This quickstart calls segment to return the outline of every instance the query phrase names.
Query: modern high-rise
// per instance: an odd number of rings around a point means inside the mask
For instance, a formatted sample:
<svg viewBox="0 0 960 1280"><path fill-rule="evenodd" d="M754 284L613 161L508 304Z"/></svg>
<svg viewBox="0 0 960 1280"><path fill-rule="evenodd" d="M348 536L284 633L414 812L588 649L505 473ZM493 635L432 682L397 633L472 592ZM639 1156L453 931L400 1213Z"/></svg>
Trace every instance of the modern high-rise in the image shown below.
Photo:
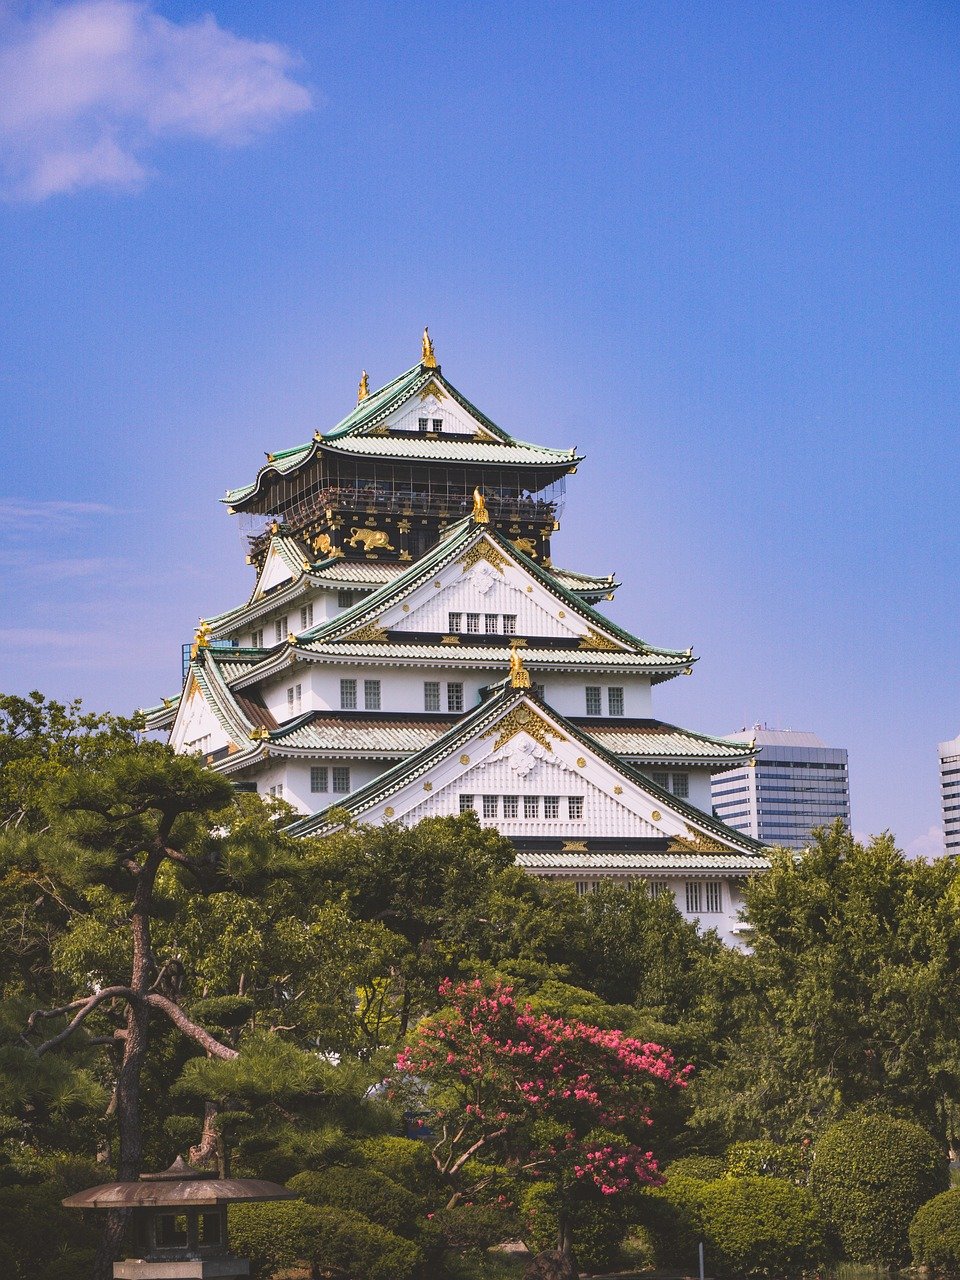
<svg viewBox="0 0 960 1280"><path fill-rule="evenodd" d="M939 744L939 750L942 816L946 853L953 856L960 855L960 737Z"/></svg>
<svg viewBox="0 0 960 1280"><path fill-rule="evenodd" d="M758 748L756 759L712 776L713 813L728 825L759 840L764 844L799 849L808 845L812 830L841 818L849 828L851 823L847 750L829 747L814 733L769 729L758 725L727 736L730 741L752 743ZM960 822L956 839L960 845ZM960 743L952 744L960 753Z"/></svg>

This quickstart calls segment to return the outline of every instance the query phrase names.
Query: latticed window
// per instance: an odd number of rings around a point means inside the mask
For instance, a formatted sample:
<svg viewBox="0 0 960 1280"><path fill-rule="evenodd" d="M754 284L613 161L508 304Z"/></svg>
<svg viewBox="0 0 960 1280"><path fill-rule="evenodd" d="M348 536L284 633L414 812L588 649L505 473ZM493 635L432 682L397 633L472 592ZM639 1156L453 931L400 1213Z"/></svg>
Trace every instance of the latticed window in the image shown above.
<svg viewBox="0 0 960 1280"><path fill-rule="evenodd" d="M587 686L585 690L586 700L586 715L602 715L601 688L599 687Z"/></svg>
<svg viewBox="0 0 960 1280"><path fill-rule="evenodd" d="M610 716L623 716L624 712L624 691L622 687L610 687L608 690L608 711Z"/></svg>
<svg viewBox="0 0 960 1280"><path fill-rule="evenodd" d="M540 683L533 682L531 686L531 693L543 701L545 698L545 686Z"/></svg>
<svg viewBox="0 0 960 1280"><path fill-rule="evenodd" d="M462 682L449 682L447 685L447 708L448 712L462 712L464 707L463 686Z"/></svg>
<svg viewBox="0 0 960 1280"><path fill-rule="evenodd" d="M263 629L253 630L251 641L252 647L256 648L260 648L264 647L264 634Z"/></svg>
<svg viewBox="0 0 960 1280"><path fill-rule="evenodd" d="M443 422L443 418L433 418L432 421L432 426L434 431L438 432L442 431Z"/></svg>
<svg viewBox="0 0 960 1280"><path fill-rule="evenodd" d="M480 629L480 613L467 612L466 617L466 629L467 633L479 633Z"/></svg>
<svg viewBox="0 0 960 1280"><path fill-rule="evenodd" d="M689 914L699 914L702 910L702 886L700 882L686 882L685 889L686 911Z"/></svg>
<svg viewBox="0 0 960 1280"><path fill-rule="evenodd" d="M559 818L560 798L557 796L544 796L544 817L550 819Z"/></svg>
<svg viewBox="0 0 960 1280"><path fill-rule="evenodd" d="M657 899L670 893L669 885L664 881L652 881L649 885L649 894L652 899Z"/></svg>
<svg viewBox="0 0 960 1280"><path fill-rule="evenodd" d="M495 795L484 795L482 798L482 813L483 817L488 819L497 818L499 810L499 796Z"/></svg>
<svg viewBox="0 0 960 1280"><path fill-rule="evenodd" d="M708 913L720 913L722 910L722 887L720 882L708 882L705 886L705 911Z"/></svg>
<svg viewBox="0 0 960 1280"><path fill-rule="evenodd" d="M350 710L357 708L357 680L353 678L344 678L340 680L340 701L341 709Z"/></svg>
<svg viewBox="0 0 960 1280"><path fill-rule="evenodd" d="M300 608L300 621L301 629L305 629L313 625L314 615L314 607L312 602Z"/></svg>
<svg viewBox="0 0 960 1280"><path fill-rule="evenodd" d="M485 632L488 634L497 634L499 631L499 615L495 614L485 614Z"/></svg>
<svg viewBox="0 0 960 1280"><path fill-rule="evenodd" d="M570 796L568 799L568 817L572 820L582 820L584 812L584 798L581 796Z"/></svg>
<svg viewBox="0 0 960 1280"><path fill-rule="evenodd" d="M290 633L288 616L285 616L276 620L274 625L275 633L275 640L277 644L283 643L287 638Z"/></svg>
<svg viewBox="0 0 960 1280"><path fill-rule="evenodd" d="M427 433L429 426L429 418L423 417L418 419L418 428L421 433Z"/></svg>
<svg viewBox="0 0 960 1280"><path fill-rule="evenodd" d="M327 766L312 766L310 772L311 792L316 793L326 793L329 789L329 772Z"/></svg>
<svg viewBox="0 0 960 1280"><path fill-rule="evenodd" d="M338 608L347 608L352 607L354 600L354 594L351 590L343 589L338 589L337 600Z"/></svg>
<svg viewBox="0 0 960 1280"><path fill-rule="evenodd" d="M685 773L676 773L672 775L672 790L673 794L679 797L684 798L689 796L689 775Z"/></svg>
<svg viewBox="0 0 960 1280"><path fill-rule="evenodd" d="M333 784L332 789L334 793L343 794L349 793L351 789L350 780L350 771L349 767L344 767L334 767L332 771L333 779Z"/></svg>
<svg viewBox="0 0 960 1280"><path fill-rule="evenodd" d="M530 819L539 817L540 800L539 796L523 796L524 806L524 817Z"/></svg>
<svg viewBox="0 0 960 1280"><path fill-rule="evenodd" d="M302 705L302 688L300 683L287 688L287 700L288 714L293 715L297 714L301 711Z"/></svg>
<svg viewBox="0 0 960 1280"><path fill-rule="evenodd" d="M503 796L503 817L514 819L518 818L519 804L519 797L515 795Z"/></svg>
<svg viewBox="0 0 960 1280"><path fill-rule="evenodd" d="M459 633L462 629L462 618L463 616L461 612L450 612L448 615L448 631L452 633Z"/></svg>
<svg viewBox="0 0 960 1280"><path fill-rule="evenodd" d="M669 786L669 774L665 772L658 772L656 771L651 774L652 780L655 784L667 790Z"/></svg>
<svg viewBox="0 0 960 1280"><path fill-rule="evenodd" d="M474 795L461 793L459 797L459 809L461 814L474 811L475 807L474 799Z"/></svg>
<svg viewBox="0 0 960 1280"><path fill-rule="evenodd" d="M516 634L517 626L517 615L505 614L502 617L502 627L503 633L509 635Z"/></svg>
<svg viewBox="0 0 960 1280"><path fill-rule="evenodd" d="M366 679L364 682L364 709L370 711L381 710L381 683L379 679Z"/></svg>
<svg viewBox="0 0 960 1280"><path fill-rule="evenodd" d="M440 712L440 682L436 681L426 681L424 684L424 710L428 712Z"/></svg>

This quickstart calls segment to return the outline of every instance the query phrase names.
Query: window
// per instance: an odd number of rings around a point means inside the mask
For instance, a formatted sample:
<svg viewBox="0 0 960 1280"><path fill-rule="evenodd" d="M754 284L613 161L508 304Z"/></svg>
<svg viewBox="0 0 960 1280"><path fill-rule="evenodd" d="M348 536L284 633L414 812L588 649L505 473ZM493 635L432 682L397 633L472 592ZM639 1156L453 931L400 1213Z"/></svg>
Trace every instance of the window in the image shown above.
<svg viewBox="0 0 960 1280"><path fill-rule="evenodd" d="M503 817L515 819L518 817L519 805L519 797L515 795L503 796Z"/></svg>
<svg viewBox="0 0 960 1280"><path fill-rule="evenodd" d="M479 633L480 629L480 613L466 613L466 629L467 633Z"/></svg>
<svg viewBox="0 0 960 1280"><path fill-rule="evenodd" d="M560 798L557 796L544 796L544 817L550 819L554 819L559 817Z"/></svg>
<svg viewBox="0 0 960 1280"><path fill-rule="evenodd" d="M676 773L672 775L672 790L673 794L679 797L684 798L689 796L689 775L685 773Z"/></svg>
<svg viewBox="0 0 960 1280"><path fill-rule="evenodd" d="M314 611L315 610L312 602L300 608L300 620L301 630L304 630L313 625Z"/></svg>
<svg viewBox="0 0 960 1280"><path fill-rule="evenodd" d="M508 635L516 634L517 615L505 614L502 617L502 626L503 634Z"/></svg>
<svg viewBox="0 0 960 1280"><path fill-rule="evenodd" d="M302 708L302 700L301 685L297 684L287 688L287 708L290 715L299 714Z"/></svg>
<svg viewBox="0 0 960 1280"><path fill-rule="evenodd" d="M284 789L282 782L269 787L268 790L268 794L276 798L282 798Z"/></svg>
<svg viewBox="0 0 960 1280"><path fill-rule="evenodd" d="M665 772L653 772L651 776L653 782L657 785L665 789L669 789L669 774Z"/></svg>
<svg viewBox="0 0 960 1280"><path fill-rule="evenodd" d="M537 796L524 796L524 818L539 818L539 810L540 798Z"/></svg>
<svg viewBox="0 0 960 1280"><path fill-rule="evenodd" d="M532 682L531 687L531 693L541 700L545 700L545 686L540 683Z"/></svg>
<svg viewBox="0 0 960 1280"><path fill-rule="evenodd" d="M584 896L593 892L595 887L595 882L587 880L579 880L575 882L577 896Z"/></svg>
<svg viewBox="0 0 960 1280"><path fill-rule="evenodd" d="M585 691L586 695L586 715L599 715L602 713L601 692L601 688L588 686Z"/></svg>
<svg viewBox="0 0 960 1280"><path fill-rule="evenodd" d="M284 643L290 633L288 616L285 616L275 621L275 640L277 644Z"/></svg>
<svg viewBox="0 0 960 1280"><path fill-rule="evenodd" d="M379 679L364 679L364 710L373 711L381 710L381 683Z"/></svg>
<svg viewBox="0 0 960 1280"><path fill-rule="evenodd" d="M329 789L329 772L327 766L312 766L310 770L311 793L326 793Z"/></svg>
<svg viewBox="0 0 960 1280"><path fill-rule="evenodd" d="M459 799L459 808L461 814L474 811L475 807L474 802L474 796L471 794L460 794Z"/></svg>
<svg viewBox="0 0 960 1280"><path fill-rule="evenodd" d="M443 422L442 418L433 418L432 421L432 427L435 432L441 432L442 430Z"/></svg>
<svg viewBox="0 0 960 1280"><path fill-rule="evenodd" d="M488 634L497 634L499 630L499 615L495 614L485 614L485 632Z"/></svg>
<svg viewBox="0 0 960 1280"><path fill-rule="evenodd" d="M449 682L447 685L447 708L448 712L462 712L464 707L463 686L462 682Z"/></svg>
<svg viewBox="0 0 960 1280"><path fill-rule="evenodd" d="M340 679L340 701L341 709L357 709L357 680L352 678Z"/></svg>
<svg viewBox="0 0 960 1280"><path fill-rule="evenodd" d="M462 613L458 612L450 612L448 615L448 631L455 634L462 630Z"/></svg>
<svg viewBox="0 0 960 1280"><path fill-rule="evenodd" d="M428 712L440 712L440 682L436 681L426 681L424 684L424 710Z"/></svg>
<svg viewBox="0 0 960 1280"><path fill-rule="evenodd" d="M337 604L340 609L352 607L354 600L354 594L351 590L339 589L337 595Z"/></svg>
<svg viewBox="0 0 960 1280"><path fill-rule="evenodd" d="M705 911L708 913L720 913L722 910L722 887L720 882L708 882L705 886Z"/></svg>
<svg viewBox="0 0 960 1280"><path fill-rule="evenodd" d="M581 796L570 796L567 801L568 807L568 817L572 820L582 820L584 812L584 798Z"/></svg>
<svg viewBox="0 0 960 1280"><path fill-rule="evenodd" d="M499 812L499 796L495 795L484 795L482 798L482 816L487 819L496 818Z"/></svg>
<svg viewBox="0 0 960 1280"><path fill-rule="evenodd" d="M264 633L262 628L257 630L253 631L251 639L252 648L264 648Z"/></svg>
<svg viewBox="0 0 960 1280"><path fill-rule="evenodd" d="M429 419L425 417L418 418L418 428L421 433L425 433L428 431L429 423Z"/></svg>
<svg viewBox="0 0 960 1280"><path fill-rule="evenodd" d="M649 887L649 891L651 899L657 899L670 893L669 885L663 881L651 881Z"/></svg>
<svg viewBox="0 0 960 1280"><path fill-rule="evenodd" d="M339 794L348 794L351 788L350 781L350 771L349 767L334 767L332 771L332 792Z"/></svg>
<svg viewBox="0 0 960 1280"><path fill-rule="evenodd" d="M686 910L687 914L698 914L702 911L701 900L701 884L698 882L687 882L685 886Z"/></svg>
<svg viewBox="0 0 960 1280"><path fill-rule="evenodd" d="M611 716L623 716L624 712L624 691L622 687L612 687L608 689L608 714Z"/></svg>

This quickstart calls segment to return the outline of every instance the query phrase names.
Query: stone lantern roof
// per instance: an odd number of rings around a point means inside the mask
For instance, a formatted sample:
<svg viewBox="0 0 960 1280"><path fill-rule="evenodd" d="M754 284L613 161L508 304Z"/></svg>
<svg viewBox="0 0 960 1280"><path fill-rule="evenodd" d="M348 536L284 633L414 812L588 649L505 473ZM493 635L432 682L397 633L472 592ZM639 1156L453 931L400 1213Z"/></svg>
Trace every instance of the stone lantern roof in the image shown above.
<svg viewBox="0 0 960 1280"><path fill-rule="evenodd" d="M142 1174L137 1182L115 1182L92 1187L64 1199L64 1207L106 1210L132 1208L187 1208L296 1198L295 1194L277 1183L259 1179L222 1179L192 1168L179 1156L168 1169L160 1173Z"/></svg>

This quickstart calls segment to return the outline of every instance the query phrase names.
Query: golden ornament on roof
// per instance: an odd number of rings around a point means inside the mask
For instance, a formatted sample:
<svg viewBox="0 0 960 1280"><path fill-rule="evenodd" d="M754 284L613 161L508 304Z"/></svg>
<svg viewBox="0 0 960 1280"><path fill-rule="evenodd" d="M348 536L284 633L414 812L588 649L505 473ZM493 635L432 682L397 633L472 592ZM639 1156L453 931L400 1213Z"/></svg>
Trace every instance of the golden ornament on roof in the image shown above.
<svg viewBox="0 0 960 1280"><path fill-rule="evenodd" d="M518 649L513 648L510 652L510 680L512 688L531 689L531 679L529 671L525 668L522 657Z"/></svg>
<svg viewBox="0 0 960 1280"><path fill-rule="evenodd" d="M208 648L210 644L211 634L211 628L209 623L201 619L197 630L195 634L195 639L194 643L196 648Z"/></svg>
<svg viewBox="0 0 960 1280"><path fill-rule="evenodd" d="M489 512L486 505L484 496L479 488L475 488L473 495L473 501L472 518L475 523L482 524L490 524Z"/></svg>
<svg viewBox="0 0 960 1280"><path fill-rule="evenodd" d="M358 388L358 404L369 397L369 384L367 371L363 369Z"/></svg>
<svg viewBox="0 0 960 1280"><path fill-rule="evenodd" d="M428 329L426 326L423 331L422 340L421 365L427 368L437 368L437 363L433 343L429 335Z"/></svg>

